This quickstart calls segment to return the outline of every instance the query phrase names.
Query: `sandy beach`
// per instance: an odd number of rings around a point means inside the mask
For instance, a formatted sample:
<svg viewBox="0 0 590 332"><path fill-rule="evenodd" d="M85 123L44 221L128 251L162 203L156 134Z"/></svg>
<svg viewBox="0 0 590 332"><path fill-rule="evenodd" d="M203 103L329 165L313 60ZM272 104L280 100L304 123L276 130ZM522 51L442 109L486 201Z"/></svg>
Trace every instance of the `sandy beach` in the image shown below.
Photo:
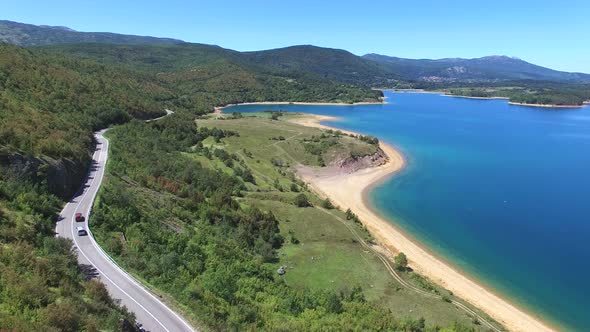
<svg viewBox="0 0 590 332"><path fill-rule="evenodd" d="M228 107L242 105L305 105L328 106L345 106L364 105L379 104L383 104L388 103L384 100L387 98L382 97L380 101L361 102L349 103L324 102L289 102L285 101L257 102L251 102L235 104L227 104L229 105L215 107L213 114L221 114L223 109Z"/></svg>
<svg viewBox="0 0 590 332"><path fill-rule="evenodd" d="M545 104L534 104L526 103L508 102L508 104L513 105L523 106L534 107L553 108L581 108L586 106L584 104L580 105L565 105Z"/></svg>
<svg viewBox="0 0 590 332"><path fill-rule="evenodd" d="M402 169L405 164L403 156L393 147L381 141L380 146L390 160L382 166L360 170L351 174L342 174L338 172L320 175L305 173L299 174L318 194L329 197L336 205L350 209L357 214L363 223L382 246L392 254L403 251L408 257L411 266L414 270L451 291L456 295L483 310L511 331L556 331L556 329L511 304L469 278L425 248L380 215L372 208L367 198L367 192L374 186ZM312 115L292 120L298 124L329 129L338 129L322 125L320 121L338 119L330 116Z"/></svg>
<svg viewBox="0 0 590 332"><path fill-rule="evenodd" d="M455 95L449 94L442 92L441 91L441 95L447 97L461 98L468 99L490 100L507 100L510 98L504 97L483 97L471 96Z"/></svg>
<svg viewBox="0 0 590 332"><path fill-rule="evenodd" d="M580 108L586 105L567 105L545 104L536 104L524 103L512 102L508 101L508 104L512 105L525 106L533 107L554 108ZM495 100L510 100L506 97L483 97L467 96L457 95L445 94L441 94L442 96L449 97L461 98L470 99Z"/></svg>

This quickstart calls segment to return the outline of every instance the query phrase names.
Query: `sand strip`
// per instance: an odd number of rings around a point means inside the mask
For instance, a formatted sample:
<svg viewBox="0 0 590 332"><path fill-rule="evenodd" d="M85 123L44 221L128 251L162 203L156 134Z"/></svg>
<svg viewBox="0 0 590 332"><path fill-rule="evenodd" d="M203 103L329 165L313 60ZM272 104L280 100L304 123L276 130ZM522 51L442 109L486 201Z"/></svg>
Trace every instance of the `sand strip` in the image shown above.
<svg viewBox="0 0 590 332"><path fill-rule="evenodd" d="M223 109L229 107L241 105L304 105L327 106L346 106L363 105L382 104L386 104L385 97L381 97L379 101L358 102L352 103L323 102L292 102L284 101L254 102L250 102L234 104L229 104L222 106L214 107L214 111L213 114L222 114Z"/></svg>
<svg viewBox="0 0 590 332"><path fill-rule="evenodd" d="M525 106L532 107L553 108L581 108L586 106L584 104L580 105L567 105L547 104L536 104L526 103L512 102L508 102L508 104L512 105Z"/></svg>
<svg viewBox="0 0 590 332"><path fill-rule="evenodd" d="M320 176L313 174L300 174L313 190L330 198L332 202L344 209L349 208L356 214L371 233L382 245L392 253L403 252L407 255L413 269L449 290L459 297L483 310L511 331L557 331L545 323L511 304L462 274L450 265L421 246L387 220L374 211L367 199L367 192L374 186L403 168L405 162L403 156L395 148L380 141L380 146L389 158L389 162L379 167L363 169L351 174L324 174ZM323 120L337 120L337 118L327 116L311 115L291 120L302 125L327 129L341 130L320 124Z"/></svg>

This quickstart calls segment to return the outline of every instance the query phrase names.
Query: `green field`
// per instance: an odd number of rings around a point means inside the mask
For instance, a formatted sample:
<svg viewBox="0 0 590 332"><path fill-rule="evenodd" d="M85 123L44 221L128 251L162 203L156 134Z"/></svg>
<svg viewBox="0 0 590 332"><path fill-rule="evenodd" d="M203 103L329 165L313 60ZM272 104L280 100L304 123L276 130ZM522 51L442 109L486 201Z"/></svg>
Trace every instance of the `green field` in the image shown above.
<svg viewBox="0 0 590 332"><path fill-rule="evenodd" d="M248 184L248 189L238 201L244 206L255 206L264 211L271 211L280 222L279 227L286 241L279 253L279 262L273 264L273 268L286 267L286 274L282 277L289 285L296 287L340 291L358 286L362 288L367 299L387 307L398 317L425 318L429 326L447 326L457 321L478 330L487 330L471 316L448 301L455 298L447 291L424 280L410 272L397 272L405 281L433 294L444 295L447 301L422 295L405 286L394 278L372 248L362 245L363 241L370 243L372 239L363 226L347 219L343 211L321 208L321 199L305 189L304 185L295 177L292 166L299 164L318 166L318 156L311 153L302 146L313 137L322 137L317 144L330 140L337 142L320 154L326 164L355 153L362 155L371 154L376 151L376 147L357 138L344 135L337 137L320 129L306 127L289 122L289 120L303 115L286 114L275 120L270 119L269 113L257 113L235 119L225 116L223 120L213 118L197 120L197 127L216 128L233 131L239 135L224 138L216 142L212 139L202 144L236 154L243 160L254 176L256 184ZM310 199L314 206L302 208L291 203L299 193L291 191L293 184ZM233 171L215 159L211 160L195 154L195 158L205 165L229 172ZM490 322L489 317L478 310L473 310ZM272 139L284 136L284 140ZM277 160L283 162L277 166Z"/></svg>

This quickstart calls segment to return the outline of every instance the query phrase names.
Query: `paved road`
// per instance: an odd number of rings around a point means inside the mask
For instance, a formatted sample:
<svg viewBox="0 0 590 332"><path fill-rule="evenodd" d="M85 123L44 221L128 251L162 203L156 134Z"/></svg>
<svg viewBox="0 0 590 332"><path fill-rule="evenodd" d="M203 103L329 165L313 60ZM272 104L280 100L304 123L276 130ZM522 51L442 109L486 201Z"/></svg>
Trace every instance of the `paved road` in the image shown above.
<svg viewBox="0 0 590 332"><path fill-rule="evenodd" d="M137 320L149 331L166 331L170 332L183 331L195 331L185 320L173 311L132 277L119 267L100 247L93 238L88 226L88 218L92 205L103 179L105 166L108 156L108 141L103 136L105 130L95 133L97 144L90 169L83 186L77 194L69 201L61 212L60 219L57 223L56 228L57 235L72 239L78 254L78 260L80 265L96 273L98 278L105 284L112 297L119 300L131 311L135 313ZM90 232L88 236L78 236L76 226L81 226ZM75 222L74 215L79 212L85 216L86 222Z"/></svg>
<svg viewBox="0 0 590 332"><path fill-rule="evenodd" d="M165 117L174 113L173 111L166 109L165 110L166 114L157 118L146 120L146 122L150 122L159 120Z"/></svg>

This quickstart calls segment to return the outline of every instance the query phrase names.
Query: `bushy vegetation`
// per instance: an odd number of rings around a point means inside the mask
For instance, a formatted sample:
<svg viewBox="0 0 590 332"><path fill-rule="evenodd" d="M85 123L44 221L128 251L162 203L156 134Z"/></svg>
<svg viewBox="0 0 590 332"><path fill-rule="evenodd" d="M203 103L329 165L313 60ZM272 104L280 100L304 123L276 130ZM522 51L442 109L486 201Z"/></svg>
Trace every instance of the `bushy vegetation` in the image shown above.
<svg viewBox="0 0 590 332"><path fill-rule="evenodd" d="M305 68L296 68L287 71L277 70L270 64L252 59L246 54L209 45L185 44L162 46L91 44L74 44L50 46L43 49L59 54L75 55L98 61L105 64L120 66L152 76L157 76L158 82L174 91L178 97L174 100L175 106L198 111L204 109L211 112L211 105L216 106L244 102L271 101L297 101L301 102L328 101L349 103L368 100L376 100L383 93L365 88L360 88L353 83L338 82Z"/></svg>
<svg viewBox="0 0 590 332"><path fill-rule="evenodd" d="M148 118L163 114L163 106L157 99L165 99L169 92L137 75L98 64L94 62L29 50L0 43L0 144L15 150L34 155L46 155L56 159L65 158L76 160L87 160L91 142L91 132L109 125L126 122L133 117Z"/></svg>
<svg viewBox="0 0 590 332"><path fill-rule="evenodd" d="M407 270L408 265L408 261L406 255L402 252L399 253L399 254L394 257L394 260L395 268L400 271L404 271Z"/></svg>
<svg viewBox="0 0 590 332"><path fill-rule="evenodd" d="M124 123L133 118L146 119L164 114L164 108L184 109L196 114L210 113L215 105L253 101L359 101L374 96L374 92L313 77L302 77L294 80L253 69L232 58L233 52L205 45L138 46L99 44L80 44L56 46L46 49L26 49L0 43L0 142L11 149L34 155L44 155L58 159L87 160L91 142L91 131L113 124ZM205 52L203 48L215 50Z"/></svg>
<svg viewBox="0 0 590 332"><path fill-rule="evenodd" d="M292 144L304 138L331 136L337 132L305 127L292 123L291 119L298 119L300 115L286 114L277 121L270 120L266 113L256 113L235 121L226 121L211 119L197 119L199 127L214 127L239 133L239 135L222 139L220 143L211 145L226 150L230 155L239 154L251 169L257 180L255 186L249 186L236 199L242 207L255 207L265 211L271 211L279 221L279 228L286 241L278 251L278 261L271 263L273 273L277 273L281 266L287 272L279 278L289 286L299 290L319 290L339 293L357 285L361 286L367 302L389 309L394 317L409 317L418 322L424 317L425 330L433 329L437 326L449 326L458 329L471 330L472 320L453 306L439 299L432 299L409 291L392 277L382 262L361 245L361 239L375 246L374 240L357 216L350 211L348 219L344 212L336 209L326 209L325 201L315 195L300 181L295 178L288 164L316 165L314 155L305 151L301 144ZM351 151L364 147L374 151L375 146L341 133L338 136L339 145L345 147L339 155L326 154L327 162L349 157ZM313 207L301 208L292 203L298 193L304 193ZM410 268L398 273L411 284L416 284ZM208 161L201 157L193 157L215 168L219 168L219 160ZM287 137L285 141L278 142L268 141L269 137L283 136ZM448 294L445 290L440 288L441 294ZM296 190L286 191L294 185ZM462 324L452 324L456 319ZM244 155L244 151L249 152L250 156ZM289 160L282 163L277 160ZM229 171L221 166L222 171Z"/></svg>
<svg viewBox="0 0 590 332"><path fill-rule="evenodd" d="M0 329L14 331L72 331L121 330L121 320L126 319L131 324L134 319L132 315L117 306L109 296L105 286L97 280L90 280L85 277L77 266L76 257L71 241L67 239L54 237L53 226L62 203L60 199L48 193L46 188L13 178L5 173L0 173Z"/></svg>
<svg viewBox="0 0 590 332"><path fill-rule="evenodd" d="M135 121L112 130L109 134L112 150L108 182L101 191L92 222L92 226L101 243L126 267L160 289L170 294L192 314L214 329L251 330L392 330L415 331L424 330L424 320L400 319L366 301L361 290L355 287L338 293L293 288L286 285L268 263L276 261L276 251L285 242L278 229L280 221L271 213L248 207L240 207L235 198L243 187L241 182L220 170L207 169L183 153L204 139L193 123L171 118L155 124L146 124ZM299 199L308 204L308 200L302 193Z"/></svg>
<svg viewBox="0 0 590 332"><path fill-rule="evenodd" d="M355 287L342 288L339 292L291 287L276 274L277 251L285 241L278 228L282 221L275 214L244 204L240 198L248 188L256 187L256 178L242 157L218 147L225 139L236 138L238 133L227 130L194 126L195 117L212 110L214 106L247 101L332 101L351 102L375 98L380 93L333 81L309 72L269 68L235 57L232 52L217 47L197 45L153 46L124 46L81 44L29 50L0 44L0 141L3 157L17 152L28 155L75 160L81 169L88 160L92 145L91 131L115 124L121 124L110 131L111 151L107 180L100 194L91 222L100 243L125 267L152 285L172 296L188 313L215 330L379 330L426 331L425 320L392 315L389 310L365 299L362 289ZM56 214L63 202L48 192L42 173L37 183L2 172L0 182L0 327L18 330L116 330L122 317L132 322L133 316L116 306L99 283L85 280L78 270L69 241L54 238L52 232ZM291 188L289 205L310 205L310 200L301 184L289 187L296 179L283 177L275 180L277 189ZM162 115L165 107L173 108L177 113L156 122L146 123L140 120ZM279 134L278 143L289 143L289 139ZM283 168L288 163L276 158L277 167ZM360 224L357 216L349 213L349 218ZM292 235L288 240L292 243L300 241ZM324 152L321 145L318 164ZM253 155L244 151L245 159Z"/></svg>
<svg viewBox="0 0 590 332"><path fill-rule="evenodd" d="M323 134L320 136L315 136L315 135L310 138L305 138L301 140L306 152L310 153L314 155L320 156L326 152L329 148L334 146L338 144L337 135L333 136L328 136Z"/></svg>
<svg viewBox="0 0 590 332"><path fill-rule="evenodd" d="M322 100L323 96L347 96L347 91L362 91L357 88L346 87L319 80L314 84L297 83L298 89L284 80L241 70L218 62L197 73L177 72L159 77L153 72L143 71L134 66L126 66L36 49L27 49L0 44L0 140L3 162L10 162L13 153L72 161L82 170L89 160L93 130L138 119L152 118L163 114L166 107L180 107L176 115L148 126L134 120L128 125L131 142L121 139L125 146L114 144L113 151L120 159L114 159L110 166L113 171L160 195L175 197L176 211L184 220L207 220L212 232L209 242L219 259L211 261L203 286L203 296L220 295L219 300L204 301L212 317L220 314L215 307L231 299L216 293L225 289L217 273L233 278L231 272L240 261L226 261L223 252L243 251L244 257L257 257L239 273L249 279L250 269L274 259L274 251L284 240L277 234L277 220L271 215L254 210L242 211L232 197L248 182L254 181L251 171L236 161L233 175L204 168L184 160L180 152L195 147L214 157L215 152L198 146L203 137L211 136L218 140L233 133L214 129L195 130L192 117L182 113L183 108L197 115L208 112L217 104L278 98L284 100ZM2 164L0 176L0 327L12 330L70 331L103 329L120 330L120 318L134 320L132 316L116 306L102 285L96 281L86 281L78 269L70 241L53 237L54 223L62 201L47 191L45 172L36 174L37 182L7 171L10 164ZM124 213L113 218L119 224L113 230L129 226L124 223L144 211L138 203L141 194L121 190L122 180L106 187L103 201L111 211ZM172 251L162 250L154 258L166 260L165 268L176 264ZM193 239L192 249L207 251L194 236L196 229L178 241ZM176 220L159 220L157 213L149 218L164 223L173 233L178 230ZM143 274L152 262L137 259L135 268ZM225 315L249 315L247 310L239 312L226 303ZM154 239L170 241L169 233L153 234ZM201 263L194 261L188 270L197 274L206 270L194 268ZM107 246L110 251L117 253L118 244L111 239ZM251 317L233 317L240 325L251 321ZM196 301L188 284L180 290ZM155 284L170 289L164 275ZM200 219L191 214L201 204L209 206L199 210ZM224 243L221 234L235 238L237 242ZM110 220L99 213L96 220L105 224ZM249 243L246 249L237 248L237 243ZM267 271L259 277L265 281L271 273ZM127 196L132 204L121 207ZM120 245L120 255L124 254L127 247ZM208 88L190 91L197 86ZM142 140L153 135L155 140ZM118 195L108 196L114 190ZM183 86L184 81L193 83Z"/></svg>
<svg viewBox="0 0 590 332"><path fill-rule="evenodd" d="M518 82L512 82L513 86L510 85L498 86L491 84L487 86L480 86L457 88L451 88L445 91L451 95L486 98L495 97L507 98L512 102L518 103L548 105L582 105L584 101L590 100L590 85L586 84L573 84L549 82L541 82L522 81Z"/></svg>

